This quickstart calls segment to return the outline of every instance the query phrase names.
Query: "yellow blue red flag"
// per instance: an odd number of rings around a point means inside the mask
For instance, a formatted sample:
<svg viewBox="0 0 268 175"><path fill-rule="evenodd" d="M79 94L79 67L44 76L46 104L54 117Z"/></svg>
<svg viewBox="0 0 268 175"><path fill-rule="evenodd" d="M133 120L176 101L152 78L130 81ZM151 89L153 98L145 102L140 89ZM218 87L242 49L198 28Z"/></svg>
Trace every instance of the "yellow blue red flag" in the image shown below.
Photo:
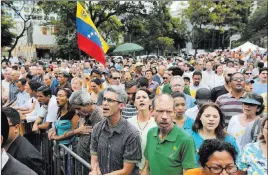
<svg viewBox="0 0 268 175"><path fill-rule="evenodd" d="M77 4L76 20L77 30L77 40L79 49L83 51L92 57L99 62L105 65L105 53L108 51L109 47L100 34L97 29L90 17L86 11L78 1Z"/></svg>

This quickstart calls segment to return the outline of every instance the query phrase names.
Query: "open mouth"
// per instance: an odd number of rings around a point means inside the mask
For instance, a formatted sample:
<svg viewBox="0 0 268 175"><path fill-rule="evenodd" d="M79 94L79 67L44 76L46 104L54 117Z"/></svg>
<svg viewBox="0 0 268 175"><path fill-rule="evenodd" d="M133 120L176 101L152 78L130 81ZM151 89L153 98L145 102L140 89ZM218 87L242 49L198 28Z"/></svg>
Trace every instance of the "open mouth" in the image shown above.
<svg viewBox="0 0 268 175"><path fill-rule="evenodd" d="M146 105L144 103L140 103L141 108L142 107Z"/></svg>

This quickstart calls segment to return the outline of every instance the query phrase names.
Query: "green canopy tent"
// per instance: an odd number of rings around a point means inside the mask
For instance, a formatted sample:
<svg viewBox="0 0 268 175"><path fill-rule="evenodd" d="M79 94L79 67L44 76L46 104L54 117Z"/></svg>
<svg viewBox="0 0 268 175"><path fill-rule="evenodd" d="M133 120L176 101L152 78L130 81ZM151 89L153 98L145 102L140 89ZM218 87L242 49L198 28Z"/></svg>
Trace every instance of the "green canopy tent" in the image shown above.
<svg viewBox="0 0 268 175"><path fill-rule="evenodd" d="M137 44L133 43L125 43L121 45L120 45L117 47L116 48L113 52L114 53L121 53L119 52L123 53L130 52L134 52L134 57L135 55L135 51L141 51L145 49L141 46Z"/></svg>

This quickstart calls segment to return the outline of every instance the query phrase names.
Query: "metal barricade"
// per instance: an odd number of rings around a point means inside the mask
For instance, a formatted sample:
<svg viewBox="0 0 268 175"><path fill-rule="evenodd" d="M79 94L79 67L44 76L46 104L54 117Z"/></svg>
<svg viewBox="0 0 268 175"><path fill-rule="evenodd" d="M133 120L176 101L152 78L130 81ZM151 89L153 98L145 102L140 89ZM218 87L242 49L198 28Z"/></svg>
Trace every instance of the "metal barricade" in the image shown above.
<svg viewBox="0 0 268 175"><path fill-rule="evenodd" d="M53 156L54 156L53 153L54 153L53 150L53 142L50 140L48 140L47 134L46 132L42 134L40 134L42 138L41 151L43 159L45 163L44 162L45 175L54 175L53 169L54 171Z"/></svg>
<svg viewBox="0 0 268 175"><path fill-rule="evenodd" d="M23 132L23 136L38 150L41 151L41 135L36 133L32 132L32 129L34 122L26 123L28 122L24 121L22 123L23 127L22 125L23 129L22 127Z"/></svg>
<svg viewBox="0 0 268 175"><path fill-rule="evenodd" d="M85 168L86 169L90 172L91 168L90 164L83 159L66 146L65 145L56 143L54 151L54 159L53 157L54 163L54 167L56 167L55 171L54 169L54 174L59 175L63 174L65 175L88 175L88 172L87 174L83 174ZM77 163L80 163L82 167L82 171L80 172L76 170L77 166Z"/></svg>

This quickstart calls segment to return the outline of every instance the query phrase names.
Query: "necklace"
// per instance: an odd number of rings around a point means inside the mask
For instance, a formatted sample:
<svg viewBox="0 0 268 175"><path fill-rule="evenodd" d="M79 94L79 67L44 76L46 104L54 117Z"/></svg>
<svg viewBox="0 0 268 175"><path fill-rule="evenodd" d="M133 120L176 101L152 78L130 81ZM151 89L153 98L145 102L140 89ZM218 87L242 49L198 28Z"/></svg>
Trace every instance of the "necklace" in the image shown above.
<svg viewBox="0 0 268 175"><path fill-rule="evenodd" d="M137 117L137 123L140 130L140 134L142 135L143 131L147 126L149 122L150 118L150 116L144 127L142 128L139 123L138 119L138 115Z"/></svg>

